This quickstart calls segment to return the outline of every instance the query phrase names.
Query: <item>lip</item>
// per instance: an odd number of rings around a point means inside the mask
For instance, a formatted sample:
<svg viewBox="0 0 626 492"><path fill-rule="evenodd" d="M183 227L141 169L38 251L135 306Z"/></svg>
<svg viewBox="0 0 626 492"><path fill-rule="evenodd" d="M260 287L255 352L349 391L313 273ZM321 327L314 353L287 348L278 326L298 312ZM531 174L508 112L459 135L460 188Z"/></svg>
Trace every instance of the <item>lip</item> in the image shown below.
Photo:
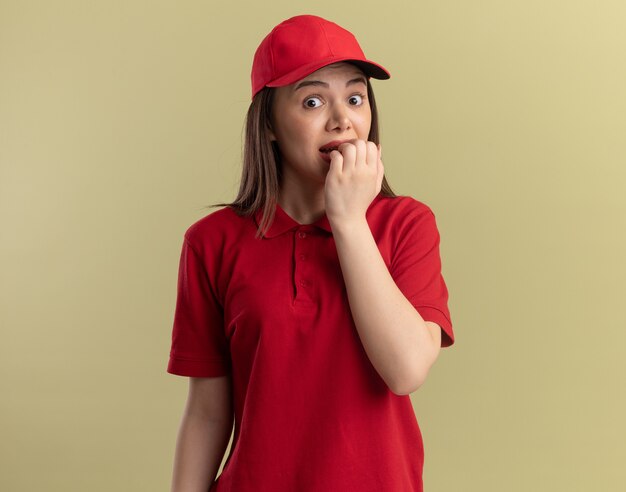
<svg viewBox="0 0 626 492"><path fill-rule="evenodd" d="M321 151L319 151L319 154L322 160L327 161L325 162L330 163L331 159L330 157L330 153L325 153Z"/></svg>
<svg viewBox="0 0 626 492"><path fill-rule="evenodd" d="M344 140L336 140L330 141L320 147L319 149L330 147L336 147L341 144L347 142L349 142L354 139L346 139Z"/></svg>

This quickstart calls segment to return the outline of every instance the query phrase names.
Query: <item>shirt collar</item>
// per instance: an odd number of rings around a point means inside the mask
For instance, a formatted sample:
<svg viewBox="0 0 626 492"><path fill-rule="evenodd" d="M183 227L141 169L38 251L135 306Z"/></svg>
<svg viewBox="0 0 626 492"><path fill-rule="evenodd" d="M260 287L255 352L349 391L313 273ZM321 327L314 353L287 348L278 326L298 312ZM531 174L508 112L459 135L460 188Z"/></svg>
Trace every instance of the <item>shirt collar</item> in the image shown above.
<svg viewBox="0 0 626 492"><path fill-rule="evenodd" d="M296 221L284 211L280 205L276 201L274 220L270 225L264 237L271 238L278 236L298 227L315 227L325 231L330 234L332 234L332 229L326 214L325 212L318 220L310 224L301 224ZM254 219L257 226L258 227L262 218L263 211L260 207L254 214ZM379 193L374 199L370 206L382 197Z"/></svg>
<svg viewBox="0 0 626 492"><path fill-rule="evenodd" d="M325 213L316 221L310 224L300 224L287 214L277 202L276 204L274 218L267 231L263 236L267 238L272 238L285 233L290 230L300 227L316 227L325 231L328 233L332 233L332 229ZM263 211L262 207L255 212L254 217L257 227L258 227L262 218Z"/></svg>

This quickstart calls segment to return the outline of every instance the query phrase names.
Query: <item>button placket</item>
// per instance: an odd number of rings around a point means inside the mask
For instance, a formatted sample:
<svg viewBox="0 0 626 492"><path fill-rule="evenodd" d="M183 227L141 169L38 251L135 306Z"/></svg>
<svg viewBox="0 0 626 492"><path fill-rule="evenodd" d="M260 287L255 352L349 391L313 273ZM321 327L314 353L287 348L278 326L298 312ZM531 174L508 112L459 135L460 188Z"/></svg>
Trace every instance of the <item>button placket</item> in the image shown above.
<svg viewBox="0 0 626 492"><path fill-rule="evenodd" d="M310 276L311 272L310 267L311 269L309 258L309 249L313 246L310 242L311 237L310 233L301 229L296 232L295 250L295 268L294 270L296 290L296 299L306 299L311 300L310 295L309 288L312 284Z"/></svg>

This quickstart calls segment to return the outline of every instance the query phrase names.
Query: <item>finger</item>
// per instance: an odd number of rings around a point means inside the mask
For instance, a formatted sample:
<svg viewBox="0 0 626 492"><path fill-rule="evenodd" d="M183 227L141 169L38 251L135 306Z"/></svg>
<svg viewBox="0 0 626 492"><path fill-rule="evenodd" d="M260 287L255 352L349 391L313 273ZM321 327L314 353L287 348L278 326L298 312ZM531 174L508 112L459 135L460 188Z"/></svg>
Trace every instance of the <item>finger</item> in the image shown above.
<svg viewBox="0 0 626 492"><path fill-rule="evenodd" d="M358 141L355 141L355 143L345 142L339 145L337 150L341 153L343 158L342 166L343 172L351 168L354 168L357 156L357 147Z"/></svg>
<svg viewBox="0 0 626 492"><path fill-rule="evenodd" d="M360 140L362 139L356 141L355 146L356 151L355 160L355 167L363 167L368 165L369 144L366 140Z"/></svg>
<svg viewBox="0 0 626 492"><path fill-rule="evenodd" d="M366 163L369 167L373 169L377 169L378 165L379 157L379 151L376 144L374 142L368 141L366 144L366 149L367 153L366 158Z"/></svg>
<svg viewBox="0 0 626 492"><path fill-rule="evenodd" d="M329 153L331 160L330 162L329 173L341 173L343 165L343 161L344 159L342 153L337 150L333 150Z"/></svg>
<svg viewBox="0 0 626 492"><path fill-rule="evenodd" d="M378 159L377 168L378 172L377 179L377 188L376 188L378 192L380 191L382 187L382 183L384 176L384 165L382 161L382 147L380 143L377 145L378 149Z"/></svg>

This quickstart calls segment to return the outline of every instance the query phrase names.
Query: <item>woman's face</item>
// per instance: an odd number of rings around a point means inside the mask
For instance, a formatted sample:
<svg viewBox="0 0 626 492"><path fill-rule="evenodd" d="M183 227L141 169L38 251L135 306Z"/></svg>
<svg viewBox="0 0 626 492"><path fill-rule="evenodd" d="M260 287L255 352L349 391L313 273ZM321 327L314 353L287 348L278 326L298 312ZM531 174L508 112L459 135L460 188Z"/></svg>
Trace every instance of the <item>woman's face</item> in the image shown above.
<svg viewBox="0 0 626 492"><path fill-rule="evenodd" d="M367 96L367 87L366 78L359 68L348 63L341 62L319 69L306 77L290 85L276 88L272 112L272 123L271 140L276 141L281 155L283 177L289 180L308 182L312 180L323 183L329 168L329 162L323 158L319 149L329 142L335 140L368 139L371 123L371 110Z"/></svg>

